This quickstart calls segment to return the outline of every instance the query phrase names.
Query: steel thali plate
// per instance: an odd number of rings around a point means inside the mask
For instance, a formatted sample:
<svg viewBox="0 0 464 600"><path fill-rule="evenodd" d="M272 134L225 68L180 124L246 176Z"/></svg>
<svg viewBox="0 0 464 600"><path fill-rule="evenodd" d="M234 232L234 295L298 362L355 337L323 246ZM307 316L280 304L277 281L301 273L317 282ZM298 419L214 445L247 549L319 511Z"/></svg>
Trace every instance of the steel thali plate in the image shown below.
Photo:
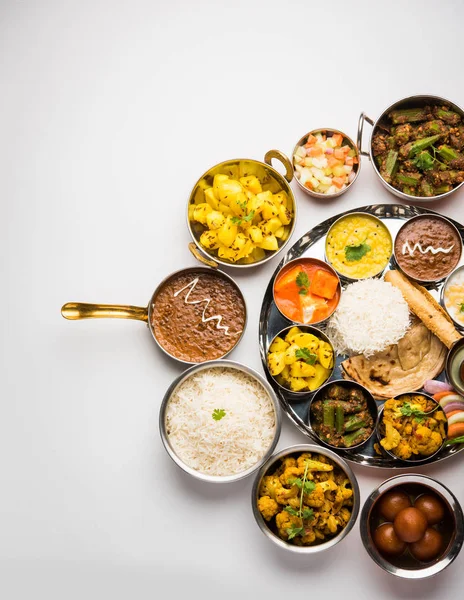
<svg viewBox="0 0 464 600"><path fill-rule="evenodd" d="M429 214L443 216L436 212L420 207L397 204L378 204L365 206L340 213L322 222L302 236L287 252L278 265L272 276L265 292L260 314L259 327L259 343L261 358L266 376L278 396L283 411L300 431L314 442L319 443L308 422L308 411L312 393L297 397L282 390L268 373L266 366L266 353L273 338L278 332L293 323L280 314L273 300L273 283L278 272L285 264L294 259L302 257L310 257L325 260L325 239L330 226L341 216L356 212L364 212L380 218L388 228L394 240L398 231L405 221L416 215ZM416 466L403 463L384 453L380 456L374 449L374 444L378 440L375 433L368 443L358 450L332 449L345 459L362 465L380 468L418 469L420 466L444 460L464 450L464 444L445 447L439 453L428 460L422 461ZM340 364L347 356L337 356L334 372L328 381L342 378ZM443 281L425 286L438 302ZM447 217L456 227L464 241L464 226ZM397 267L393 257L386 269ZM436 379L445 380L444 371ZM464 264L464 258L461 258L459 265ZM378 401L379 407L384 402Z"/></svg>

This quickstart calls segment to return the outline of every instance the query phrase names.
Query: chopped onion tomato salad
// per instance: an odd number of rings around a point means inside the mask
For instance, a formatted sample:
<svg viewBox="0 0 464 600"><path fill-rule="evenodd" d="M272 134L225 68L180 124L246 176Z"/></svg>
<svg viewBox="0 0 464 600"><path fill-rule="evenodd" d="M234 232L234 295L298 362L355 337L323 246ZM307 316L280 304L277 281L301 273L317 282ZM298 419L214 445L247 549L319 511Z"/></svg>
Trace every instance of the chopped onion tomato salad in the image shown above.
<svg viewBox="0 0 464 600"><path fill-rule="evenodd" d="M293 157L296 176L302 185L314 192L328 195L336 193L345 188L352 182L356 173L353 166L358 164L357 151L345 142L342 134L335 133L330 137L320 132L314 135L309 133L306 144L298 147Z"/></svg>

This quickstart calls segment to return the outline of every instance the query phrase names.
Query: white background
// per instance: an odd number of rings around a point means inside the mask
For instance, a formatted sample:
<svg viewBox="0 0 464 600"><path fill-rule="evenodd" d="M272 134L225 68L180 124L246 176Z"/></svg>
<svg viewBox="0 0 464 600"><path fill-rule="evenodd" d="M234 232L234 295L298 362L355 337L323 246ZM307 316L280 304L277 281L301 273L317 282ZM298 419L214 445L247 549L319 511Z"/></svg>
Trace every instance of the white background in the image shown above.
<svg viewBox="0 0 464 600"><path fill-rule="evenodd" d="M0 0L0 243L2 326L1 388L0 595L4 599L145 598L173 597L304 598L455 598L462 595L464 551L445 573L423 582L406 582L387 575L370 560L361 543L358 524L343 542L329 552L308 558L278 550L260 531L252 516L250 500L252 478L227 486L203 485L183 473L166 455L158 434L158 409L165 390L183 368L161 354L143 323L116 320L64 321L59 310L67 300L145 305L161 278L173 271L196 263L186 247L190 240L185 221L186 202L193 184L208 167L235 156L261 159L270 147L289 153L300 136L316 127L336 127L355 138L358 115L363 109L375 119L395 100L416 93L434 93L464 105L462 38L463 6L458 0L397 2L236 0L106 1ZM394 202L364 158L361 173L352 190L341 198L317 203L295 187L299 216L292 243L318 222L341 211L371 203ZM259 268L234 274L250 307L245 338L230 356L262 372L257 342L259 313L264 289L280 258ZM422 471L448 485L464 504L463 455ZM393 472L355 468L364 502L369 492ZM431 208L464 222L463 190ZM307 439L285 418L278 449Z"/></svg>

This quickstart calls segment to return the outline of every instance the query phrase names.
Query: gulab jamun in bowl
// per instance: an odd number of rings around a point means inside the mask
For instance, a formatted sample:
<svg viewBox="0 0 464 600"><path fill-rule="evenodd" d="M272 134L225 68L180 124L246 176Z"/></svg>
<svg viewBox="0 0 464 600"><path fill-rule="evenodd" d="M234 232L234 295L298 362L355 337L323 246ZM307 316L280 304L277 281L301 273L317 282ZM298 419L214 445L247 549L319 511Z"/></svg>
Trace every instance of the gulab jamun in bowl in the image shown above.
<svg viewBox="0 0 464 600"><path fill-rule="evenodd" d="M457 499L449 489L439 482L429 477L415 474L394 476L381 484L367 499L362 510L360 522L360 531L363 544L373 561L386 571L398 577L410 579L421 579L435 575L447 567L458 555L463 544L464 536L463 511Z"/></svg>

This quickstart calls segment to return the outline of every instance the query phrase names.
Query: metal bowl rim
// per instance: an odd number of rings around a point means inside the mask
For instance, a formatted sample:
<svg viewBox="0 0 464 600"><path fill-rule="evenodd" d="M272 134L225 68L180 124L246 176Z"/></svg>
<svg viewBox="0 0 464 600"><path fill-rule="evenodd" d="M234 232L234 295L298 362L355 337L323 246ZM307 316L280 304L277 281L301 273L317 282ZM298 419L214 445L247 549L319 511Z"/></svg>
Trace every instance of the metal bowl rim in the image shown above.
<svg viewBox="0 0 464 600"><path fill-rule="evenodd" d="M353 527L357 519L360 508L360 498L361 500L359 485L356 476L348 463L334 452L327 448L314 444L297 444L283 448L268 458L258 471L253 482L251 497L253 514L258 525L263 533L270 539L280 547L295 553L302 554L315 554L331 548L347 536ZM257 502L260 482L270 468L274 465L276 461L285 456L298 452L311 452L323 454L335 462L340 469L344 471L350 481L353 492L353 505L350 518L346 526L337 535L326 542L312 546L301 547L292 545L275 535L267 525L257 507Z"/></svg>
<svg viewBox="0 0 464 600"><path fill-rule="evenodd" d="M258 160L247 158L237 158L235 159L230 159L220 162L206 170L200 178L196 182L192 188L187 203L186 217L187 221L187 226L192 239L199 250L203 253L211 260L225 267L229 267L238 269L255 267L266 263L280 253L288 244L294 232L296 224L298 210L295 196L289 182L273 166ZM291 228L287 238L280 248L268 256L261 260L247 264L238 264L224 261L217 256L210 254L208 250L201 245L194 235L188 213L191 202L194 192L200 181L206 177L211 171L217 168L221 168L230 163L238 163L243 161L256 163L265 168L271 170L278 179L282 181L285 187L284 191L290 196L293 202L293 218Z"/></svg>
<svg viewBox="0 0 464 600"><path fill-rule="evenodd" d="M161 440L168 455L182 470L195 478L204 482L215 483L231 483L245 478L256 472L272 454L280 437L282 422L282 414L279 401L272 387L258 372L244 364L231 360L218 359L194 365L179 375L170 385L165 393L159 409L159 428ZM268 394L274 409L275 419L274 433L271 444L263 456L252 466L246 470L232 475L220 476L201 473L184 463L175 452L171 445L166 431L165 414L171 397L178 387L196 372L210 368L229 368L238 370L247 374L260 383Z"/></svg>

